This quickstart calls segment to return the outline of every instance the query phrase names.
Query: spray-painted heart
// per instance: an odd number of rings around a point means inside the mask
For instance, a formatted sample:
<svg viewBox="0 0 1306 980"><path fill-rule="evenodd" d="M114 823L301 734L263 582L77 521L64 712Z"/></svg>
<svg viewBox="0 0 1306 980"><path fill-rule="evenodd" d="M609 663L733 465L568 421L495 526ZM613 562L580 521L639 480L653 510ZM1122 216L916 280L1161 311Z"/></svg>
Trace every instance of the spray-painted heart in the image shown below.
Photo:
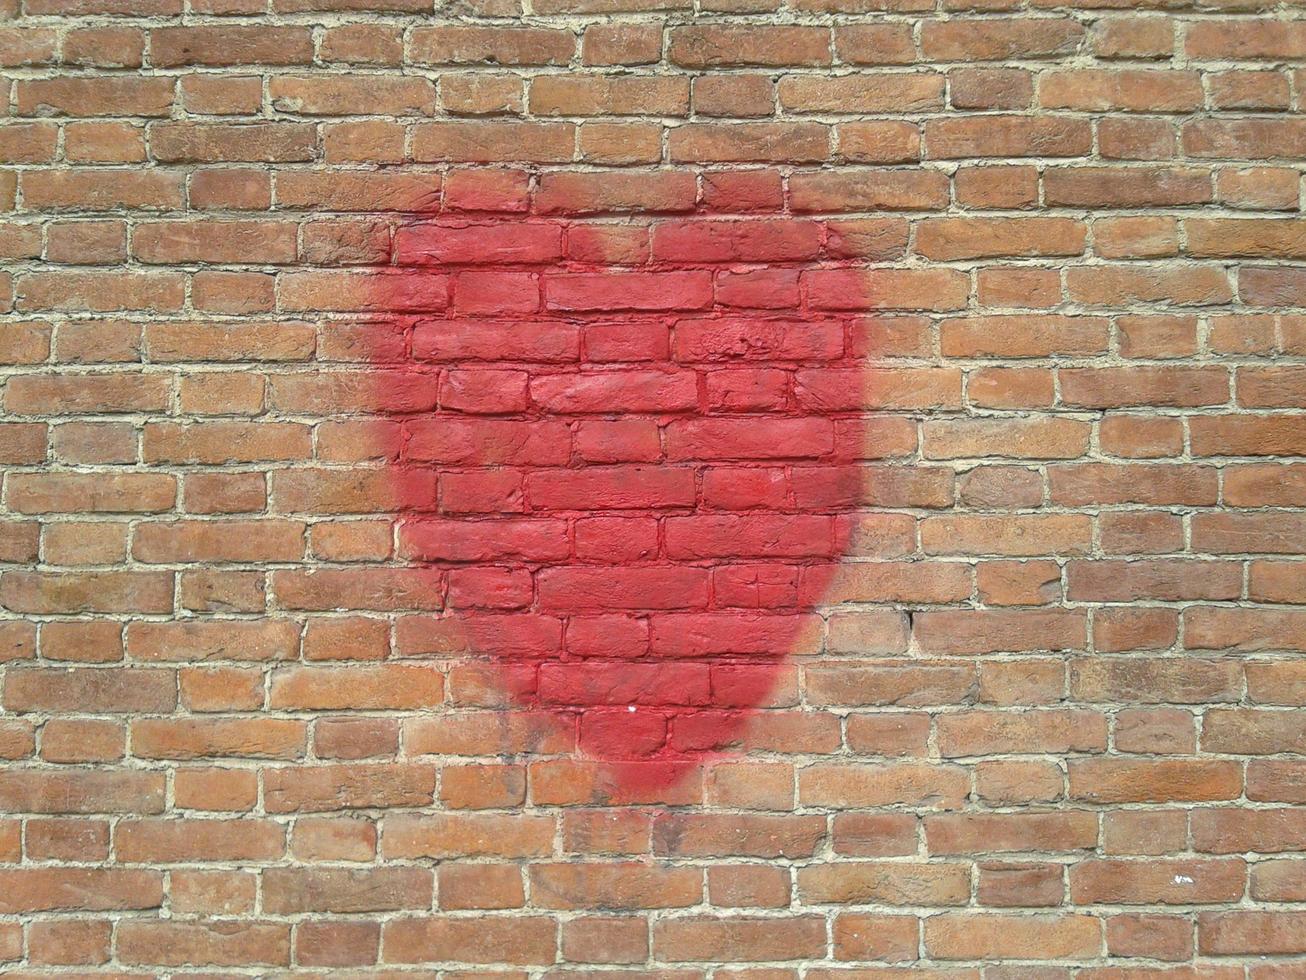
<svg viewBox="0 0 1306 980"><path fill-rule="evenodd" d="M738 743L752 718L797 701L793 657L820 653L824 623L817 610L854 535L855 509L866 501L865 460L878 455L871 432L876 371L866 368L877 333L865 310L903 305L875 293L894 286L862 270L856 240L812 219L683 215L638 221L575 217L442 213L404 223L394 234L391 266L372 277L372 307L388 316L370 344L373 379L395 443L388 471L400 506L400 557L432 569L432 587L444 590L443 612L401 620L398 652L479 660L508 704L576 730L580 752L611 767L616 792L635 798Z"/></svg>

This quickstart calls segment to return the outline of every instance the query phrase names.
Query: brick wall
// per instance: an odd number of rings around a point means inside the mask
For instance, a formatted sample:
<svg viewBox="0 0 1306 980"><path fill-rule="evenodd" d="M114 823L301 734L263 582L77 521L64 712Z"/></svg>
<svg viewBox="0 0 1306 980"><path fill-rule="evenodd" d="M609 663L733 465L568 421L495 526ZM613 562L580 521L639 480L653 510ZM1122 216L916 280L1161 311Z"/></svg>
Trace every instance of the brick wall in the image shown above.
<svg viewBox="0 0 1306 980"><path fill-rule="evenodd" d="M1306 132L1306 21L1296 0L699 0L468 0L187 0L4 0L0 44L9 108L0 132L0 406L0 651L4 659L0 751L0 956L8 976L670 977L674 980L1064 980L1273 980L1306 976L1306 462L1306 226L1300 217Z"/></svg>

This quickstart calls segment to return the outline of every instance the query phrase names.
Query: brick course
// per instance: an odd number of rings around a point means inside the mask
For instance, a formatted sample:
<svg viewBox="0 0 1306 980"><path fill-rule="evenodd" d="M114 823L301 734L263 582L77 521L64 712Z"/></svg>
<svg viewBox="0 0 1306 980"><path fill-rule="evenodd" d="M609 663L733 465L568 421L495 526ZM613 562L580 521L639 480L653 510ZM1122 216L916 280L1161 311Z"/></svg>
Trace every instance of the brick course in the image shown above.
<svg viewBox="0 0 1306 980"><path fill-rule="evenodd" d="M1297 0L658 0L473 0L450 8L417 0L0 0L9 116L0 127L0 706L0 960L9 976L669 977L675 980L1145 980L1273 980L1306 973L1306 222L1306 21Z"/></svg>

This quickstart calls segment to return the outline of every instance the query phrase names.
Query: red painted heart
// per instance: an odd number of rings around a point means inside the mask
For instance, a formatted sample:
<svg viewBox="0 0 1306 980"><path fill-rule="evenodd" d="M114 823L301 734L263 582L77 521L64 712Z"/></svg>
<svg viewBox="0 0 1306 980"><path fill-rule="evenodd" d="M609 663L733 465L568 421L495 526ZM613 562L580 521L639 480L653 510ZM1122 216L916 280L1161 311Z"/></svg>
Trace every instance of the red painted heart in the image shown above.
<svg viewBox="0 0 1306 980"><path fill-rule="evenodd" d="M607 766L614 792L634 800L748 738L765 743L765 719L798 700L793 659L820 653L824 625L818 608L849 545L866 491L868 354L875 326L856 312L874 304L863 276L817 220L684 215L637 222L546 216L442 213L405 223L394 234L391 266L372 276L371 305L387 319L369 332L369 353L398 520L401 558L430 570L430 587L443 592L443 611L403 617L398 628L399 653L467 660L463 675L519 710L575 731L581 752Z"/></svg>

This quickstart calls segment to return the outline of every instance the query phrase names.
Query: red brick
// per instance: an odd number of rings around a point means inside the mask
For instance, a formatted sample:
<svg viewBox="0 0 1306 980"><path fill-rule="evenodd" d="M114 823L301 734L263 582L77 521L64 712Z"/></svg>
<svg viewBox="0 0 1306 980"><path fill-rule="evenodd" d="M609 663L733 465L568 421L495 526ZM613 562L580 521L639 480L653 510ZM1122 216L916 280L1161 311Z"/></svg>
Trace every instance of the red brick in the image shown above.
<svg viewBox="0 0 1306 980"><path fill-rule="evenodd" d="M390 920L383 927L383 961L387 963L421 963L453 960L471 963L544 964L554 962L557 926L554 920L540 916L514 917L509 934L490 935L484 927L486 920L458 917L415 917Z"/></svg>
<svg viewBox="0 0 1306 980"><path fill-rule="evenodd" d="M162 873L154 870L63 868L33 869L0 871L0 878L5 884L5 896L0 905L7 914L76 909L85 910L149 909L159 907L163 902Z"/></svg>
<svg viewBox="0 0 1306 980"><path fill-rule="evenodd" d="M946 906L965 903L970 893L970 869L961 862L940 863L929 865L892 862L858 861L825 864L800 870L798 876L798 892L805 901L815 904L839 903Z"/></svg>
<svg viewBox="0 0 1306 980"><path fill-rule="evenodd" d="M169 820L124 821L115 828L115 852L123 862L158 864L188 863L194 861L264 861L278 859L284 852L284 828L272 822L246 819L220 820Z"/></svg>
<svg viewBox="0 0 1306 980"><path fill-rule="evenodd" d="M793 960L822 955L825 948L825 925L819 917L801 916L783 920L736 918L682 918L661 920L653 926L654 956L674 962L691 961L736 962L742 960Z"/></svg>
<svg viewBox="0 0 1306 980"><path fill-rule="evenodd" d="M1205 913L1199 918L1198 933L1198 952L1213 955L1284 954L1302 953L1306 947L1302 927L1306 919L1300 912L1247 911Z"/></svg>
<svg viewBox="0 0 1306 980"><path fill-rule="evenodd" d="M1101 946L1101 925L1096 917L1079 914L1023 916L994 913L967 915L963 913L948 913L927 919L925 930L925 947L932 955L941 959L969 960L983 958L1056 959L1099 955Z"/></svg>
<svg viewBox="0 0 1306 980"><path fill-rule="evenodd" d="M1070 793L1072 798L1101 803L1118 802L1146 802L1205 801L1233 799L1241 793L1242 778L1239 766L1230 761L1096 759L1073 761L1070 766Z"/></svg>
<svg viewBox="0 0 1306 980"><path fill-rule="evenodd" d="M353 913L430 908L433 892L433 878L429 869L403 867L374 869L332 869L270 868L261 872L264 909L271 914L282 915L310 912Z"/></svg>
<svg viewBox="0 0 1306 980"><path fill-rule="evenodd" d="M290 953L290 929L286 924L233 921L207 923L195 922L135 919L123 924L117 938L118 957L127 963L179 966L200 961L215 966L288 965Z"/></svg>

